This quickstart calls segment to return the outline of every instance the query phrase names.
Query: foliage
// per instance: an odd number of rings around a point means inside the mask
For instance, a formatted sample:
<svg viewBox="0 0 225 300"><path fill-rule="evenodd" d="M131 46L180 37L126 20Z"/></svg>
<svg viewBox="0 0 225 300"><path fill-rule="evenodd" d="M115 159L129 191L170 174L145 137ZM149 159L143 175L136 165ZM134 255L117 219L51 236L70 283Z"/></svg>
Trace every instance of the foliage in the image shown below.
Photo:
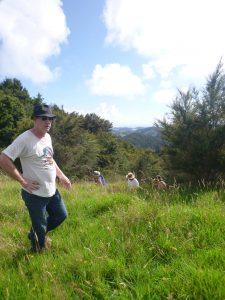
<svg viewBox="0 0 225 300"><path fill-rule="evenodd" d="M112 128L112 122L111 124L108 120L104 120L94 113L89 113L91 114L86 114L83 120L83 122L82 127L92 133L96 134L103 131L104 132L109 132Z"/></svg>
<svg viewBox="0 0 225 300"><path fill-rule="evenodd" d="M183 179L192 181L201 180L211 181L217 179L224 174L225 168L225 159L224 155L225 151L225 76L222 68L222 64L220 61L214 73L208 77L206 84L201 93L194 88L191 88L185 93L179 90L176 98L171 106L171 116L169 120L158 121L157 125L162 128L162 137L166 143L164 149L164 157L166 161L168 169L176 176L182 175Z"/></svg>
<svg viewBox="0 0 225 300"><path fill-rule="evenodd" d="M1 90L7 95L13 96L17 98L22 102L26 104L31 101L28 91L24 88L19 80L14 78L15 79L5 79L0 85L0 90Z"/></svg>
<svg viewBox="0 0 225 300"><path fill-rule="evenodd" d="M30 118L33 109L33 105L39 103L41 103L42 99L40 93L39 96L36 98L32 99L29 94L26 88L24 88L19 80L15 78L13 79L6 78L1 84L0 82L0 91L2 90L5 95L14 97L19 101L21 105L23 105L26 112L26 115Z"/></svg>
<svg viewBox="0 0 225 300"><path fill-rule="evenodd" d="M87 176L96 164L97 156L99 152L98 148L98 144L94 136L88 132L81 128L82 118L79 114L75 113L66 113L63 109L59 109L55 107L55 112L57 116L57 120L53 126L53 130L52 132L54 147L55 154L55 158L65 172L69 176L73 178L81 178Z"/></svg>
<svg viewBox="0 0 225 300"><path fill-rule="evenodd" d="M120 156L119 145L116 137L115 137L111 134L107 132L105 132L98 135L98 139L100 146L100 152L98 158L98 163L97 163L100 169L109 169L113 168L116 171L118 171L119 166L121 163L123 159L124 158Z"/></svg>
<svg viewBox="0 0 225 300"><path fill-rule="evenodd" d="M149 183L151 182L153 177L154 177L158 174L162 174L163 176L163 164L161 159L160 158L154 151L150 150L142 150L140 154L137 157L135 164L134 170L136 170L137 177L139 178L141 182L145 183Z"/></svg>
<svg viewBox="0 0 225 300"><path fill-rule="evenodd" d="M23 106L18 100L18 99L12 96L4 95L1 90L0 93L0 112L1 116L0 121L0 134L1 138L0 141L0 146L2 147L12 142L12 141L16 136L17 134L21 132L24 126L25 118L25 111Z"/></svg>

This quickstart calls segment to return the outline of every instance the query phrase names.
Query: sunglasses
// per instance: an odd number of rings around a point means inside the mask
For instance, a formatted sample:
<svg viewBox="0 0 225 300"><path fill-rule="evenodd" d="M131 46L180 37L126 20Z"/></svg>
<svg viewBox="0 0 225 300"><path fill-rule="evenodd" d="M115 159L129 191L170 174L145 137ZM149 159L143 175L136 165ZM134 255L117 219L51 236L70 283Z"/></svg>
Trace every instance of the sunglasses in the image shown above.
<svg viewBox="0 0 225 300"><path fill-rule="evenodd" d="M40 117L42 121L47 121L45 120L53 121L54 119L54 117L50 117L42 116L44 117Z"/></svg>

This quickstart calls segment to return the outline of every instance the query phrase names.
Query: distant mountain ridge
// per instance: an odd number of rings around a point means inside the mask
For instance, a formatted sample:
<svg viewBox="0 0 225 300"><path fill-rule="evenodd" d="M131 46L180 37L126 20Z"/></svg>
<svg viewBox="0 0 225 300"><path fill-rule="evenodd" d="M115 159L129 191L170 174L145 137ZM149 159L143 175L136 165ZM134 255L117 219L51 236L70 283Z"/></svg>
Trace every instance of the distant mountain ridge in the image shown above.
<svg viewBox="0 0 225 300"><path fill-rule="evenodd" d="M119 136L124 140L132 144L137 147L146 149L150 148L158 152L160 151L162 144L160 128L153 126L151 127L133 127L135 128L129 127L117 127L113 128L113 133L118 136Z"/></svg>

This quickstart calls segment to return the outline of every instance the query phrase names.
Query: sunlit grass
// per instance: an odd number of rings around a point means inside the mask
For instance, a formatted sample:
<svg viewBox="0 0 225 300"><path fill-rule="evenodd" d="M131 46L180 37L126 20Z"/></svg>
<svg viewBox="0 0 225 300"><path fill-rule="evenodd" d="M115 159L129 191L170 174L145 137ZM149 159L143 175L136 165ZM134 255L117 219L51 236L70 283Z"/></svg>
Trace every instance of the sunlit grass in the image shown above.
<svg viewBox="0 0 225 300"><path fill-rule="evenodd" d="M0 299L7 299L190 299L225 299L225 245L224 190L173 190L160 193L148 187L132 191L127 189L126 182L108 185L107 188L101 188L91 183L75 183L70 191L60 188L69 213L68 219L57 229L49 234L53 241L52 248L42 254L36 255L29 253L29 242L27 238L27 233L30 225L27 211L20 197L20 188L18 184L10 181L7 177L3 177L0 184Z"/></svg>

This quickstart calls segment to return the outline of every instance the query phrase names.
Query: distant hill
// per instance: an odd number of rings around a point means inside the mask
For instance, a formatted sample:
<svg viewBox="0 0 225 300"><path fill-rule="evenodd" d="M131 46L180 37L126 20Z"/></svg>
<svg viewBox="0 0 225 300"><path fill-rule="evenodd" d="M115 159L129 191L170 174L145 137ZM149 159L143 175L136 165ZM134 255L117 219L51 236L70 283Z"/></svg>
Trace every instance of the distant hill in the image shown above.
<svg viewBox="0 0 225 300"><path fill-rule="evenodd" d="M158 127L137 127L133 128L125 127L117 127L113 128L113 133L118 136L119 136L124 140L132 144L137 147L142 148L150 148L156 151L157 152L159 152L162 145L160 130Z"/></svg>

